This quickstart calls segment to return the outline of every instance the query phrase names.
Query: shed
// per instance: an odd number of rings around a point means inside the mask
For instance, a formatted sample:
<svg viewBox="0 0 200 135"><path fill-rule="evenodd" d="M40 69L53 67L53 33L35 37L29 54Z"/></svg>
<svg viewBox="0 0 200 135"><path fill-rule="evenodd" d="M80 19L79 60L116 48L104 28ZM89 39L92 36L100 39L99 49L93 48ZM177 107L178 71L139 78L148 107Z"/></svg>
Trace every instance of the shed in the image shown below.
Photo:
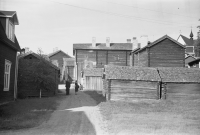
<svg viewBox="0 0 200 135"><path fill-rule="evenodd" d="M161 79L160 78L156 68L142 67L138 67L118 66L105 66L105 78L104 82L107 98L109 100L127 100L129 101L137 99L159 99L160 97L160 87L159 87Z"/></svg>
<svg viewBox="0 0 200 135"><path fill-rule="evenodd" d="M162 91L161 97L165 99L179 99L183 100L188 99L200 99L200 69L192 68L173 68L167 67L169 68L163 67L162 68L158 68L159 73L163 84L164 84L163 87L164 89Z"/></svg>
<svg viewBox="0 0 200 135"><path fill-rule="evenodd" d="M30 54L25 54L20 57L19 60L19 75L18 80L19 78L18 85L18 96L22 98L29 97L39 97L41 93L41 96L52 96L56 94L57 93L59 77L59 68L54 65L50 62L44 59L43 59L38 55L34 53L28 53ZM36 73L34 72L37 67L37 71L41 72L45 77L44 83L48 83L49 85L48 89L44 89L40 94L40 91L36 86L37 83L35 79L36 79ZM45 71L44 69L45 67Z"/></svg>

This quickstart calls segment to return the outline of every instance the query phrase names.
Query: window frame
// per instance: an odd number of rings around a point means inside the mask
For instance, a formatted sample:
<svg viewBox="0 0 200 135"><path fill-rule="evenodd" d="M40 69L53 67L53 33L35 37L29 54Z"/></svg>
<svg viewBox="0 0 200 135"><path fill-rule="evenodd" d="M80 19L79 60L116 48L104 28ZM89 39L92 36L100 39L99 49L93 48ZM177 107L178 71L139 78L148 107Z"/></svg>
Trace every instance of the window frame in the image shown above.
<svg viewBox="0 0 200 135"><path fill-rule="evenodd" d="M5 59L5 63L4 72L4 91L9 91L10 85L10 81L11 67L12 63L8 60Z"/></svg>
<svg viewBox="0 0 200 135"><path fill-rule="evenodd" d="M7 26L6 30L7 28L6 33L7 31L6 35L7 33L7 38L11 40L13 42L15 42L14 38L15 40L14 34L15 36L15 26L8 18L7 22Z"/></svg>

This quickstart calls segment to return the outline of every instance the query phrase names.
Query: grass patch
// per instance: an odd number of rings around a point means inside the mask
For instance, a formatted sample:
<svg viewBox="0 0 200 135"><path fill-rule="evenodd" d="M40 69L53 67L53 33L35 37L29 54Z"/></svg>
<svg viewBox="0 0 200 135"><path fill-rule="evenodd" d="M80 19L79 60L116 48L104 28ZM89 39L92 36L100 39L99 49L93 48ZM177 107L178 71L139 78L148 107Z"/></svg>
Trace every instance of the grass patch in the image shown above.
<svg viewBox="0 0 200 135"><path fill-rule="evenodd" d="M103 102L99 104L100 110L102 114L104 119L108 121L108 125L110 134L162 134L167 134L165 133L172 134L195 134L195 135L200 133L200 100L188 101L184 101L154 100L147 101L136 101L131 103L127 102L115 101Z"/></svg>
<svg viewBox="0 0 200 135"><path fill-rule="evenodd" d="M13 102L0 106L0 130L10 130L10 129L14 130L26 128L31 128L40 125L40 124L48 119L53 111L57 108L56 107L58 104L59 99L62 99L59 97L49 97L45 98L40 98L20 99L15 102Z"/></svg>
<svg viewBox="0 0 200 135"><path fill-rule="evenodd" d="M101 94L97 93L97 91L91 91L87 90L89 91L85 90L83 92L87 94L93 99L96 101L97 105L102 102L105 102L106 100L106 98Z"/></svg>

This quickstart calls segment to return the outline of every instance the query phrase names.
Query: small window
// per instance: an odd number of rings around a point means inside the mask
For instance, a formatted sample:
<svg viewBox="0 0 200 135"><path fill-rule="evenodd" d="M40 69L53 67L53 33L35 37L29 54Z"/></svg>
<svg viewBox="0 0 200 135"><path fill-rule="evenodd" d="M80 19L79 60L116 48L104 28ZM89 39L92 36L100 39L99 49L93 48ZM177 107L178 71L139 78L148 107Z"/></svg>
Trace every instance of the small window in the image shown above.
<svg viewBox="0 0 200 135"><path fill-rule="evenodd" d="M194 54L194 46L186 46L186 53L193 54Z"/></svg>
<svg viewBox="0 0 200 135"><path fill-rule="evenodd" d="M10 81L10 72L11 66L11 62L7 60L5 60L5 64L4 75L4 91L9 91Z"/></svg>
<svg viewBox="0 0 200 135"><path fill-rule="evenodd" d="M14 42L14 24L13 26L12 22L8 21L8 28L7 33L8 31L7 36L10 40Z"/></svg>

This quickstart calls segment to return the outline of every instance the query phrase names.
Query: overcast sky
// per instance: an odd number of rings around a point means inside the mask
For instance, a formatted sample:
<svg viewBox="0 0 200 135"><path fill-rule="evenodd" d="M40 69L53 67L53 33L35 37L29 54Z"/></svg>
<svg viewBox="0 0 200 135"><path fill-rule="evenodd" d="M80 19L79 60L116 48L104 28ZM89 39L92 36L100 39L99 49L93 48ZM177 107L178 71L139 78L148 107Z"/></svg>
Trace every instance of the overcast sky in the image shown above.
<svg viewBox="0 0 200 135"><path fill-rule="evenodd" d="M131 39L136 36L140 43L142 35L148 35L148 40L153 41L167 34L176 40L180 34L190 37L189 36L192 27L194 38L196 38L198 29L197 28L200 23L200 0L0 0L0 10L17 11L17 15L19 20L19 25L16 26L15 33L18 39L21 48L28 47L36 53L38 48L40 48L47 54L53 52L53 48L57 48L62 50L72 56L73 43L92 43L92 37L96 37L96 43L105 43L106 37L110 37L111 42L120 43L125 43L127 39Z"/></svg>

